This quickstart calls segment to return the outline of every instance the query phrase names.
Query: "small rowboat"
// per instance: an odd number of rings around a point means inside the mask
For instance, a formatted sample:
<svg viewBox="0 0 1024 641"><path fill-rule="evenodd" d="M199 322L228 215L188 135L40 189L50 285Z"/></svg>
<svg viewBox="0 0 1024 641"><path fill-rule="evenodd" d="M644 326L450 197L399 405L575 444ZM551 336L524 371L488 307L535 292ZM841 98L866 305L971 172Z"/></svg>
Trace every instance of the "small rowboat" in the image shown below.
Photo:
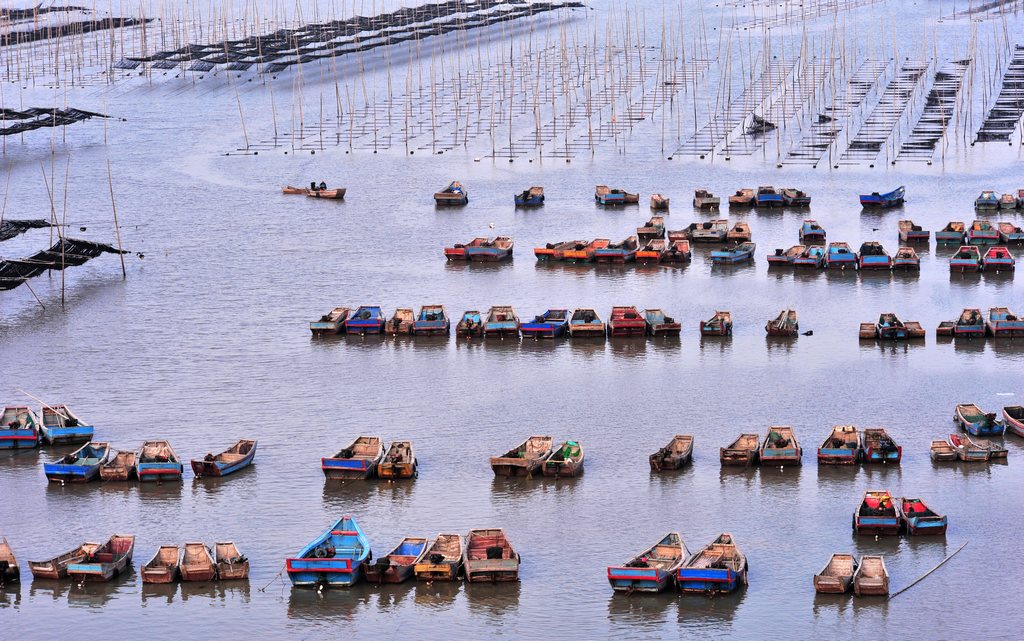
<svg viewBox="0 0 1024 641"><path fill-rule="evenodd" d="M393 315L385 325L385 333L391 336L397 336L401 335L408 336L412 336L413 327L415 320L415 314L413 308L397 308Z"/></svg>
<svg viewBox="0 0 1024 641"><path fill-rule="evenodd" d="M453 181L444 189L434 194L434 199L437 206L460 206L468 203L468 192L458 181Z"/></svg>
<svg viewBox="0 0 1024 641"><path fill-rule="evenodd" d="M575 441L567 441L552 451L542 463L541 469L544 476L557 478L566 477L577 477L583 473L585 456L584 452L580 444Z"/></svg>
<svg viewBox="0 0 1024 641"><path fill-rule="evenodd" d="M586 241L576 240L553 243L548 243L543 247L534 247L534 254L538 261L560 261L565 259L565 251L580 248L586 245Z"/></svg>
<svg viewBox="0 0 1024 641"><path fill-rule="evenodd" d="M609 582L615 591L630 592L661 592L671 584L680 566L690 555L679 533L670 532L656 543L620 566L608 566L607 573Z"/></svg>
<svg viewBox="0 0 1024 641"><path fill-rule="evenodd" d="M639 248L639 242L636 236L631 236L618 243L609 243L604 247L595 250L593 254L594 260L599 263L625 263L633 261Z"/></svg>
<svg viewBox="0 0 1024 641"><path fill-rule="evenodd" d="M989 309L989 315L987 325L987 330L993 337L1014 336L1024 335L1024 319L1019 316L1007 307L994 307Z"/></svg>
<svg viewBox="0 0 1024 641"><path fill-rule="evenodd" d="M1002 435L1006 426L996 418L996 414L983 412L976 404L958 404L955 409L954 420L960 428L972 435L977 436Z"/></svg>
<svg viewBox="0 0 1024 641"><path fill-rule="evenodd" d="M858 268L861 270L868 270L877 269L888 270L892 268L892 258L880 243L873 241L862 243L858 256Z"/></svg>
<svg viewBox="0 0 1024 641"><path fill-rule="evenodd" d="M823 266L826 255L826 250L818 246L808 246L798 257L793 260L793 267L819 268Z"/></svg>
<svg viewBox="0 0 1024 641"><path fill-rule="evenodd" d="M127 481L136 475L136 466L137 454L134 452L124 452L118 451L113 458L109 458L107 462L100 467L99 476L102 481Z"/></svg>
<svg viewBox="0 0 1024 641"><path fill-rule="evenodd" d="M483 332L486 337L501 337L510 336L518 338L520 331L520 322L514 310L511 306L492 306L483 325Z"/></svg>
<svg viewBox="0 0 1024 641"><path fill-rule="evenodd" d="M228 449L216 455L208 454L202 459L193 459L190 464L196 477L219 477L226 476L247 467L252 463L257 447L257 440L240 440Z"/></svg>
<svg viewBox="0 0 1024 641"><path fill-rule="evenodd" d="M849 591L852 586L853 577L859 566L855 556L848 554L834 553L820 573L815 575L813 581L816 592L820 593L843 594Z"/></svg>
<svg viewBox="0 0 1024 641"><path fill-rule="evenodd" d="M720 461L723 466L749 466L757 464L759 453L759 436L754 433L743 433L732 443L728 447L720 448Z"/></svg>
<svg viewBox="0 0 1024 641"><path fill-rule="evenodd" d="M608 206L631 204L637 204L639 201L639 194L629 193L619 189L613 189L603 185L598 185L595 189L595 200L598 204Z"/></svg>
<svg viewBox="0 0 1024 641"><path fill-rule="evenodd" d="M509 582L518 581L519 573L520 559L502 529L472 529L467 535L463 561L466 580L471 583L480 582Z"/></svg>
<svg viewBox="0 0 1024 641"><path fill-rule="evenodd" d="M104 544L95 548L84 557L67 564L67 575L77 582L103 582L108 581L130 568L134 547L135 537L131 535L114 535Z"/></svg>
<svg viewBox="0 0 1024 641"><path fill-rule="evenodd" d="M999 208L999 199L995 192L990 190L983 190L975 201L975 210L994 210Z"/></svg>
<svg viewBox="0 0 1024 641"><path fill-rule="evenodd" d="M1002 409L1006 430L1018 436L1024 437L1024 406L1006 406Z"/></svg>
<svg viewBox="0 0 1024 641"><path fill-rule="evenodd" d="M457 581L464 562L462 536L457 534L439 534L420 559L414 566L414 573L417 580L434 581Z"/></svg>
<svg viewBox="0 0 1024 641"><path fill-rule="evenodd" d="M636 252L635 261L639 264L656 264L662 261L668 251L668 243L665 239L659 238L648 240L645 245Z"/></svg>
<svg viewBox="0 0 1024 641"><path fill-rule="evenodd" d="M998 225L1002 242L1008 244L1019 244L1024 243L1024 229L1009 222L1000 222Z"/></svg>
<svg viewBox="0 0 1024 641"><path fill-rule="evenodd" d="M384 457L378 465L377 473L380 478L394 479L399 478L414 478L417 474L417 462L411 441L394 441L390 445Z"/></svg>
<svg viewBox="0 0 1024 641"><path fill-rule="evenodd" d="M956 451L958 459L965 462L982 462L990 460L991 454L988 448L980 445L972 440L968 436L953 433L948 436L948 444Z"/></svg>
<svg viewBox="0 0 1024 641"><path fill-rule="evenodd" d="M975 219L967 230L967 243L970 245L982 245L997 244L1000 240L1000 235L998 230L989 220Z"/></svg>
<svg viewBox="0 0 1024 641"><path fill-rule="evenodd" d="M789 463L800 465L802 461L802 450L791 426L771 426L761 446L759 453L761 465L783 465Z"/></svg>
<svg viewBox="0 0 1024 641"><path fill-rule="evenodd" d="M860 195L860 203L863 208L890 208L900 206L904 203L905 195L905 187L901 186L891 191L883 194L878 192L866 195Z"/></svg>
<svg viewBox="0 0 1024 641"><path fill-rule="evenodd" d="M536 317L531 321L521 323L520 329L524 337L530 336L534 338L559 338L566 334L568 327L568 310L562 309L548 309L542 314Z"/></svg>
<svg viewBox="0 0 1024 641"><path fill-rule="evenodd" d="M568 330L570 337L575 338L597 337L603 339L606 332L606 326L596 311L590 308L579 308L574 311L572 316L569 321Z"/></svg>
<svg viewBox="0 0 1024 641"><path fill-rule="evenodd" d="M987 330L984 318L980 309L974 308L964 308L960 316L954 321L942 321L935 332L939 336L968 337L984 337Z"/></svg>
<svg viewBox="0 0 1024 641"><path fill-rule="evenodd" d="M947 441L941 440L932 440L930 448L930 456L933 461L940 462L956 461L958 457L956 449L951 446Z"/></svg>
<svg viewBox="0 0 1024 641"><path fill-rule="evenodd" d="M0 537L0 587L20 581L20 568L6 537Z"/></svg>
<svg viewBox="0 0 1024 641"><path fill-rule="evenodd" d="M702 336L732 336L733 324L730 311L716 311L713 317L706 321L701 322L699 328Z"/></svg>
<svg viewBox="0 0 1024 641"><path fill-rule="evenodd" d="M169 584L177 580L179 573L179 548L175 545L169 545L160 547L152 558L141 568L142 582L146 584Z"/></svg>
<svg viewBox="0 0 1024 641"><path fill-rule="evenodd" d="M753 206L755 202L755 190L748 188L742 188L737 190L734 194L728 197L728 201L730 208L740 208Z"/></svg>
<svg viewBox="0 0 1024 641"><path fill-rule="evenodd" d="M348 587L359 581L370 553L370 545L354 518L346 516L339 519L329 528L303 548L296 557L286 558L286 572L293 585L299 587Z"/></svg>
<svg viewBox="0 0 1024 641"><path fill-rule="evenodd" d="M669 210L670 199L660 194L651 194L650 204L651 210Z"/></svg>
<svg viewBox="0 0 1024 641"><path fill-rule="evenodd" d="M935 237L938 244L962 244L965 237L965 223L960 221L950 221L943 229L936 232Z"/></svg>
<svg viewBox="0 0 1024 641"><path fill-rule="evenodd" d="M825 243L826 238L826 231L820 226L816 220L811 219L807 219L803 221L799 234L799 241L803 244Z"/></svg>
<svg viewBox="0 0 1024 641"><path fill-rule="evenodd" d="M664 216L656 215L650 218L644 226L636 228L638 240L642 245L653 239L665 239L665 229Z"/></svg>
<svg viewBox="0 0 1024 641"><path fill-rule="evenodd" d="M380 306L361 306L345 320L345 333L362 335L369 334L379 334L384 331L385 317Z"/></svg>
<svg viewBox="0 0 1024 641"><path fill-rule="evenodd" d="M779 248L775 249L774 253L767 256L769 267L786 267L793 266L795 261L806 249L806 245L795 245L786 250Z"/></svg>
<svg viewBox="0 0 1024 641"><path fill-rule="evenodd" d="M514 196L514 202L516 207L521 207L526 208L543 206L545 199L543 186L533 186Z"/></svg>
<svg viewBox="0 0 1024 641"><path fill-rule="evenodd" d="M842 242L833 242L828 245L827 252L824 259L824 265L826 269L837 268L844 269L848 267L856 268L858 264L858 257L856 253L852 251L848 243Z"/></svg>
<svg viewBox="0 0 1024 641"><path fill-rule="evenodd" d="M982 267L981 258L981 253L978 247L967 245L963 245L950 257L949 262L950 271L969 272L981 271Z"/></svg>
<svg viewBox="0 0 1024 641"><path fill-rule="evenodd" d="M728 221L723 219L696 223L692 223L682 232L694 242L698 242L721 243L726 241L729 230Z"/></svg>
<svg viewBox="0 0 1024 641"><path fill-rule="evenodd" d="M549 436L531 436L519 445L500 456L490 458L490 464L495 475L508 477L529 476L538 470L543 462L551 453L553 438Z"/></svg>
<svg viewBox="0 0 1024 641"><path fill-rule="evenodd" d="M167 441L145 441L136 456L136 473L140 481L161 481L165 480L180 481L183 473L183 465Z"/></svg>
<svg viewBox="0 0 1024 641"><path fill-rule="evenodd" d="M999 209L1015 209L1017 206L1017 199L1013 194L1009 193L1005 193L1000 196L999 201Z"/></svg>
<svg viewBox="0 0 1024 641"><path fill-rule="evenodd" d="M282 188L283 195L304 195L309 188L301 187L295 187L290 185Z"/></svg>
<svg viewBox="0 0 1024 641"><path fill-rule="evenodd" d="M479 244L467 246L465 250L466 259L473 262L498 262L511 259L514 247L514 242L512 238L508 236L499 236Z"/></svg>
<svg viewBox="0 0 1024 641"><path fill-rule="evenodd" d="M732 535L724 532L714 541L695 554L677 570L677 582L681 591L685 593L699 593L709 596L715 593L727 593L747 584L748 563L746 558L735 544Z"/></svg>
<svg viewBox="0 0 1024 641"><path fill-rule="evenodd" d="M481 313L475 310L465 311L456 328L456 335L460 337L478 337L483 335L483 322Z"/></svg>
<svg viewBox="0 0 1024 641"><path fill-rule="evenodd" d="M415 566L422 558L426 552L429 541L423 538L406 537L388 554L367 565L365 572L367 582L375 584L389 583L394 584L402 583L413 576Z"/></svg>
<svg viewBox="0 0 1024 641"><path fill-rule="evenodd" d="M693 201L693 207L700 210L719 210L721 201L719 197L704 189L696 189Z"/></svg>
<svg viewBox="0 0 1024 641"><path fill-rule="evenodd" d="M90 442L80 448L74 452L63 457L52 463L44 463L44 474L49 481L62 483L69 482L82 483L92 481L98 477L101 466L107 461L109 454L109 447L108 443Z"/></svg>
<svg viewBox="0 0 1024 641"><path fill-rule="evenodd" d="M337 452L334 456L322 459L322 469L326 478L332 480L359 480L372 478L384 454L381 438L374 436L359 436L351 444Z"/></svg>
<svg viewBox="0 0 1024 641"><path fill-rule="evenodd" d="M799 327L796 310L787 309L781 311L779 315L775 318L767 321L765 328L768 336L783 337L796 337L799 333Z"/></svg>
<svg viewBox="0 0 1024 641"><path fill-rule="evenodd" d="M882 555L862 555L856 572L853 578L854 595L859 596L887 596L889 591L889 576Z"/></svg>
<svg viewBox="0 0 1024 641"><path fill-rule="evenodd" d="M888 491L866 491L860 504L853 516L853 528L856 534L898 535L901 515L893 498Z"/></svg>
<svg viewBox="0 0 1024 641"><path fill-rule="evenodd" d="M860 339L901 340L925 338L926 332L919 322L913 321L904 322L894 313L887 312L880 314L877 323L861 323Z"/></svg>
<svg viewBox="0 0 1024 641"><path fill-rule="evenodd" d="M906 532L911 535L940 535L945 534L948 522L946 516L935 513L919 498L901 498L901 515Z"/></svg>
<svg viewBox="0 0 1024 641"><path fill-rule="evenodd" d="M420 308L420 312L413 324L412 332L414 336L450 335L450 323L443 305L425 305Z"/></svg>
<svg viewBox="0 0 1024 641"><path fill-rule="evenodd" d="M316 188L318 189L307 189L305 195L310 198L343 200L348 189L344 188L324 189Z"/></svg>
<svg viewBox="0 0 1024 641"><path fill-rule="evenodd" d="M786 206L792 208L803 208L810 207L811 201L811 197L804 191L794 188L783 188L782 193L783 201Z"/></svg>
<svg viewBox="0 0 1024 641"><path fill-rule="evenodd" d="M0 414L0 449L9 449L34 448L39 445L39 431L40 421L34 412L27 406L6 406Z"/></svg>
<svg viewBox="0 0 1024 641"><path fill-rule="evenodd" d="M1004 446L990 440L977 438L974 442L978 447L988 450L990 460L1004 460L1008 458L1008 449Z"/></svg>
<svg viewBox="0 0 1024 641"><path fill-rule="evenodd" d="M219 580L244 580L248 578L249 572L249 560L241 553L233 541L215 543L215 560L217 567L217 575Z"/></svg>
<svg viewBox="0 0 1024 641"><path fill-rule="evenodd" d="M901 460L902 448L888 434L884 428L864 428L863 433L863 462L868 463L878 463L899 464Z"/></svg>
<svg viewBox="0 0 1024 641"><path fill-rule="evenodd" d="M351 311L349 307L336 307L316 321L309 321L310 330L313 335L328 335L339 334L343 332L345 328L345 323Z"/></svg>
<svg viewBox="0 0 1024 641"><path fill-rule="evenodd" d="M893 259L893 270L920 270L921 259L914 248L910 247L899 247Z"/></svg>
<svg viewBox="0 0 1024 641"><path fill-rule="evenodd" d="M101 545L97 543L84 543L74 549L44 561L29 561L29 568L34 578L54 580L62 579L68 577L68 568L70 564L79 562L85 559Z"/></svg>
<svg viewBox="0 0 1024 641"><path fill-rule="evenodd" d="M94 427L81 421L70 409L67 405L42 406L42 419L40 427L41 436L50 445L77 443L86 443L92 440L94 432Z"/></svg>
<svg viewBox="0 0 1024 641"><path fill-rule="evenodd" d="M862 445L861 436L856 427L851 425L838 425L833 427L832 431L818 449L818 464L854 464L860 461L862 453Z"/></svg>
<svg viewBox="0 0 1024 641"><path fill-rule="evenodd" d="M693 435L677 435L664 447L649 456L650 469L656 472L668 470L675 470L692 461Z"/></svg>
<svg viewBox="0 0 1024 641"><path fill-rule="evenodd" d="M782 207L784 203L782 195L772 186L759 186L755 198L755 205L759 208Z"/></svg>
<svg viewBox="0 0 1024 641"><path fill-rule="evenodd" d="M181 579L185 582L205 582L214 580L217 575L217 567L210 549L204 544L200 542L185 543L180 564Z"/></svg>
<svg viewBox="0 0 1024 641"><path fill-rule="evenodd" d="M744 242L730 249L712 251L710 256L713 263L718 264L733 264L751 261L756 249L756 244L752 242Z"/></svg>
<svg viewBox="0 0 1024 641"><path fill-rule="evenodd" d="M612 308L608 325L608 335L614 337L642 336L647 334L647 327L646 318L640 314L635 306L618 306Z"/></svg>
<svg viewBox="0 0 1024 641"><path fill-rule="evenodd" d="M899 231L898 236L901 243L914 243L921 242L928 243L930 238L930 232L917 225L911 220L899 220L898 227Z"/></svg>
<svg viewBox="0 0 1024 641"><path fill-rule="evenodd" d="M477 237L467 243L457 243L451 247L445 247L443 250L445 256L448 261L463 261L468 260L468 248L482 245L490 240L486 237Z"/></svg>
<svg viewBox="0 0 1024 641"><path fill-rule="evenodd" d="M663 254L661 261L664 263L687 263L691 261L692 257L689 240L674 240L669 242L668 250Z"/></svg>
<svg viewBox="0 0 1024 641"><path fill-rule="evenodd" d="M681 324L673 318L665 314L663 310L659 309L645 309L644 314L649 334L653 336L678 335L681 333Z"/></svg>
<svg viewBox="0 0 1024 641"><path fill-rule="evenodd" d="M612 242L608 239L600 238L586 243L582 243L582 246L566 249L563 254L563 259L567 262L592 262L595 257L595 252L608 246Z"/></svg>
<svg viewBox="0 0 1024 641"><path fill-rule="evenodd" d="M1004 247L989 247L981 258L981 266L982 270L987 272L1014 271L1015 267L1015 258L1008 248Z"/></svg>

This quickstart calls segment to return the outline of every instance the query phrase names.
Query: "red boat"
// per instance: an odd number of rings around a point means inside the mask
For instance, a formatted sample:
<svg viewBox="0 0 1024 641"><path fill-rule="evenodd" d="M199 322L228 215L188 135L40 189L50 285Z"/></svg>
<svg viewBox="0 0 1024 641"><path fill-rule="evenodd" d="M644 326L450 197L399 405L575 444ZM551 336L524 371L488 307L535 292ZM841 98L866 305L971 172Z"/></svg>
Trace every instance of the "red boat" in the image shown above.
<svg viewBox="0 0 1024 641"><path fill-rule="evenodd" d="M466 248L471 247L478 247L482 246L490 240L485 237L478 237L466 244L456 244L452 247L448 247L444 248L444 254L449 261L456 260L468 260L468 257L466 253Z"/></svg>
<svg viewBox="0 0 1024 641"><path fill-rule="evenodd" d="M644 336L647 332L647 322L645 317L639 313L636 307L632 306L625 307L613 307L611 315L608 323L608 334L613 337L634 336Z"/></svg>

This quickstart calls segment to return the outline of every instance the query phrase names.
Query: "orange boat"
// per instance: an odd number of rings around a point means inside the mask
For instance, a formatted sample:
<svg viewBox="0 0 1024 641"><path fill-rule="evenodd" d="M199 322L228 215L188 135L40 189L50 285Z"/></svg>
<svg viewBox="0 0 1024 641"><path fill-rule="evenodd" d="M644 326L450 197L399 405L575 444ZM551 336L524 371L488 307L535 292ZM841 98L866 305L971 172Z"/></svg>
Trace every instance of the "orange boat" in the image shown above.
<svg viewBox="0 0 1024 641"><path fill-rule="evenodd" d="M579 249L565 250L563 256L565 261L574 262L590 262L594 260L595 250L607 248L610 243L610 239L596 239Z"/></svg>

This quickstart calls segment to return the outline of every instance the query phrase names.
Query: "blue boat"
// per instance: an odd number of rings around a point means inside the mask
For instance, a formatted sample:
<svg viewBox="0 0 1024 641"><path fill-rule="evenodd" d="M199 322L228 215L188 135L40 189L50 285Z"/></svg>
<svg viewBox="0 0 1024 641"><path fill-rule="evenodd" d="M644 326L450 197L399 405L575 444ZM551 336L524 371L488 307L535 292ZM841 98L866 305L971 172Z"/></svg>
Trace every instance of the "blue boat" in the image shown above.
<svg viewBox="0 0 1024 641"><path fill-rule="evenodd" d="M609 582L615 591L661 592L671 583L681 564L689 557L689 553L679 533L670 532L657 543L631 559L621 566L608 566L607 573Z"/></svg>
<svg viewBox="0 0 1024 641"><path fill-rule="evenodd" d="M994 210L999 208L999 198L994 191L988 190L983 190L975 201L975 208L978 210Z"/></svg>
<svg viewBox="0 0 1024 641"><path fill-rule="evenodd" d="M818 464L855 464L860 461L862 454L862 441L861 436L856 427L851 425L836 425L818 449Z"/></svg>
<svg viewBox="0 0 1024 641"><path fill-rule="evenodd" d="M826 231L818 224L816 220L811 219L807 219L803 221L799 234L800 244L824 243L826 238Z"/></svg>
<svg viewBox="0 0 1024 641"><path fill-rule="evenodd" d="M1016 314L1006 307L994 307L989 310L987 326L988 333L995 337L1010 336L1019 336L1024 335L1024 318Z"/></svg>
<svg viewBox="0 0 1024 641"><path fill-rule="evenodd" d="M94 432L93 426L82 422L66 405L42 406L42 424L40 429L43 439L49 444L87 443L92 440Z"/></svg>
<svg viewBox="0 0 1024 641"><path fill-rule="evenodd" d="M904 204L905 196L905 186L900 186L892 191L882 194L876 192L866 195L860 195L860 203L863 208L891 208L900 206Z"/></svg>
<svg viewBox="0 0 1024 641"><path fill-rule="evenodd" d="M735 544L732 535L724 532L713 542L694 555L677 570L677 582L681 591L685 593L698 593L707 595L732 592L742 585L746 585L748 568L746 559Z"/></svg>
<svg viewBox="0 0 1024 641"><path fill-rule="evenodd" d="M920 498L904 498L900 500L902 518L906 532L910 535L942 535L946 532L948 521L946 516L935 513Z"/></svg>
<svg viewBox="0 0 1024 641"><path fill-rule="evenodd" d="M492 306L489 311L483 326L483 330L485 337L501 337L510 336L518 338L520 327L520 323L518 318L511 306Z"/></svg>
<svg viewBox="0 0 1024 641"><path fill-rule="evenodd" d="M26 406L6 406L0 416L0 449L23 449L34 448L39 445L39 429L40 421L32 410Z"/></svg>
<svg viewBox="0 0 1024 641"><path fill-rule="evenodd" d="M880 242L870 241L862 243L859 254L858 268L861 270L867 270L878 269L889 270L892 266L892 258L886 251Z"/></svg>
<svg viewBox="0 0 1024 641"><path fill-rule="evenodd" d="M950 257L949 262L950 271L953 272L981 271L981 253L978 247L970 245L963 245Z"/></svg>
<svg viewBox="0 0 1024 641"><path fill-rule="evenodd" d="M109 454L109 447L107 443L90 442L73 452L52 463L44 463L44 474L49 481L62 483L69 482L75 482L82 483L91 481L98 477L101 466L106 462Z"/></svg>
<svg viewBox="0 0 1024 641"><path fill-rule="evenodd" d="M345 322L345 333L350 334L379 334L383 332L385 321L385 317L380 306L360 306Z"/></svg>
<svg viewBox="0 0 1024 641"><path fill-rule="evenodd" d="M511 258L513 253L514 243L512 238L508 236L500 236L492 239L488 239L481 243L467 245L464 250L466 259L475 262L497 262L506 260Z"/></svg>
<svg viewBox="0 0 1024 641"><path fill-rule="evenodd" d="M524 337L545 338L558 338L562 337L567 333L568 323L568 310L564 309L549 309L541 315L535 317L532 321L522 323L520 329Z"/></svg>
<svg viewBox="0 0 1024 641"><path fill-rule="evenodd" d="M302 549L296 557L286 559L286 571L293 585L301 587L347 587L356 583L362 578L366 563L370 556L370 544L354 518L346 516L339 519L328 529Z"/></svg>
<svg viewBox="0 0 1024 641"><path fill-rule="evenodd" d="M955 409L954 420L960 428L972 435L978 436L1001 435L1005 432L1005 424L996 418L996 413L986 413L974 404L958 404Z"/></svg>
<svg viewBox="0 0 1024 641"><path fill-rule="evenodd" d="M853 252L848 244L844 242L830 242L824 261L825 268L829 269L834 267L844 269L848 267L857 269L858 259L857 253Z"/></svg>
<svg viewBox="0 0 1024 641"><path fill-rule="evenodd" d="M145 441L136 458L136 471L139 481L161 481L165 480L180 481L183 473L183 465L167 441Z"/></svg>
<svg viewBox="0 0 1024 641"><path fill-rule="evenodd" d="M450 334L450 321L447 316L445 309L442 305L426 305L421 307L419 314L413 324L412 330L413 336L432 335L444 335L446 336Z"/></svg>
<svg viewBox="0 0 1024 641"><path fill-rule="evenodd" d="M718 264L732 264L751 261L756 248L756 243L750 242L744 242L730 249L712 251L711 256L712 262Z"/></svg>
<svg viewBox="0 0 1024 641"><path fill-rule="evenodd" d="M865 492L861 502L853 516L853 528L856 534L898 535L900 528L900 514L889 491L880 491L874 490Z"/></svg>
<svg viewBox="0 0 1024 641"><path fill-rule="evenodd" d="M782 195L773 186L759 186L755 198L755 205L760 208L769 207L783 207L784 203Z"/></svg>
<svg viewBox="0 0 1024 641"><path fill-rule="evenodd" d="M607 246L595 249L594 254L594 260L599 263L623 263L635 261L636 254L639 249L639 242L636 236L631 236L618 243L609 243Z"/></svg>
<svg viewBox="0 0 1024 641"><path fill-rule="evenodd" d="M543 205L545 199L544 194L544 188L541 186L533 186L528 189L515 195L514 199L516 207L538 207Z"/></svg>
<svg viewBox="0 0 1024 641"><path fill-rule="evenodd" d="M191 466L196 477L220 477L229 475L247 467L252 463L257 447L257 440L240 440L230 448L216 455L209 453L202 459L195 459L191 461Z"/></svg>
<svg viewBox="0 0 1024 641"><path fill-rule="evenodd" d="M822 266L825 258L826 250L819 246L808 246L792 261L793 267L803 267L818 268Z"/></svg>

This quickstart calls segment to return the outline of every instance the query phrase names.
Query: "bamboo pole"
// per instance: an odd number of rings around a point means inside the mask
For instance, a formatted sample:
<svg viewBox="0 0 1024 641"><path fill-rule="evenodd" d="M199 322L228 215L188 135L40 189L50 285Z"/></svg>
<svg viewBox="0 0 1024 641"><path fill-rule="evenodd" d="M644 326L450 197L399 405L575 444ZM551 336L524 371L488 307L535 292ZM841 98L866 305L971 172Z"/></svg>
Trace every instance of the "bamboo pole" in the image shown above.
<svg viewBox="0 0 1024 641"><path fill-rule="evenodd" d="M123 251L120 234L112 181L112 175L109 158L107 162L108 183L115 227L115 232L122 269L123 279L126 279L126 271Z"/></svg>

